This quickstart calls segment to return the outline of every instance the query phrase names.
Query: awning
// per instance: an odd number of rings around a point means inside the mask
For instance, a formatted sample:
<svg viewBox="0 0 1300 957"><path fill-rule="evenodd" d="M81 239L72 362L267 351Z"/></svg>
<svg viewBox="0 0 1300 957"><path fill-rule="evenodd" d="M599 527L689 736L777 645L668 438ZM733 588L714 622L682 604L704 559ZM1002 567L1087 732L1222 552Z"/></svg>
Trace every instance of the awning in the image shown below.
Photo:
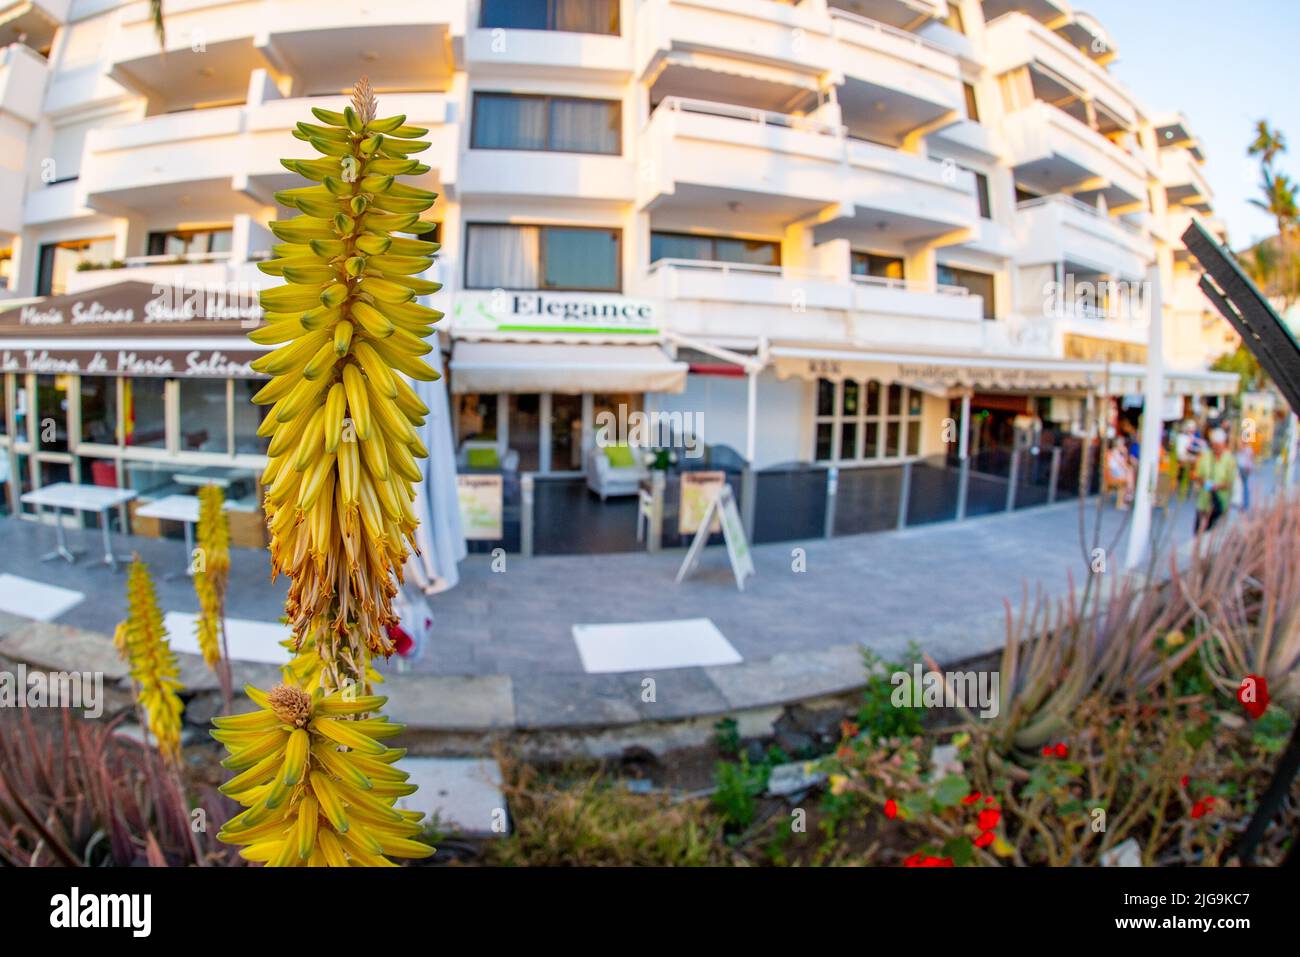
<svg viewBox="0 0 1300 957"><path fill-rule="evenodd" d="M1168 396L1215 396L1235 394L1238 388L1239 378L1236 373L1220 372L1204 370L1176 370L1166 369L1164 375L1164 393ZM1110 394L1143 394L1146 370L1144 366L1129 364L1111 364Z"/></svg>
<svg viewBox="0 0 1300 957"><path fill-rule="evenodd" d="M990 390L1076 390L1099 388L1104 376L1104 366L1095 362L1044 358L928 353L907 353L829 346L776 344L769 349L779 378L874 380L909 385L922 390L942 394L953 388L974 388Z"/></svg>
<svg viewBox="0 0 1300 957"><path fill-rule="evenodd" d="M688 364L671 360L658 345L642 344L597 345L570 343L534 343L458 341L454 347L450 364L452 393L539 393L580 394L586 392L656 392L679 393L685 390Z"/></svg>

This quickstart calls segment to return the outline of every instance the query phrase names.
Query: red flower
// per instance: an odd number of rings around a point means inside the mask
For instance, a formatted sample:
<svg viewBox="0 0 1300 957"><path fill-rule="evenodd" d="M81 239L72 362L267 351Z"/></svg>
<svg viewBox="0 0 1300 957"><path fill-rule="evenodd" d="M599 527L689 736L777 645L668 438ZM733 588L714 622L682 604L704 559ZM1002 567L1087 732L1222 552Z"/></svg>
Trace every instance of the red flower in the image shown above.
<svg viewBox="0 0 1300 957"><path fill-rule="evenodd" d="M903 864L904 867L917 867L922 866L921 863L923 856L919 852L904 859Z"/></svg>
<svg viewBox="0 0 1300 957"><path fill-rule="evenodd" d="M961 800L964 805L970 805L979 801L982 796L980 792L976 791L967 795L967 796Z"/></svg>
<svg viewBox="0 0 1300 957"><path fill-rule="evenodd" d="M1204 816L1212 807L1213 800L1212 797L1196 801L1191 810L1191 815L1193 819L1198 819Z"/></svg>
<svg viewBox="0 0 1300 957"><path fill-rule="evenodd" d="M898 809L896 801L894 799L890 799L885 802L883 811L886 817L892 820L898 815Z"/></svg>
<svg viewBox="0 0 1300 957"><path fill-rule="evenodd" d="M993 843L995 836L991 830L986 830L973 841L974 846L981 849L986 847Z"/></svg>
<svg viewBox="0 0 1300 957"><path fill-rule="evenodd" d="M990 831L997 826L997 824L1000 819L1000 811L995 808L989 808L980 812L977 821L977 825L981 831Z"/></svg>
<svg viewBox="0 0 1300 957"><path fill-rule="evenodd" d="M1189 784L1189 776L1183 775L1181 779L1181 785L1184 789L1188 788Z"/></svg>
<svg viewBox="0 0 1300 957"><path fill-rule="evenodd" d="M1058 743L1054 749L1055 756L1063 759L1069 756L1069 747L1064 743Z"/></svg>
<svg viewBox="0 0 1300 957"><path fill-rule="evenodd" d="M939 858L918 853L911 855L903 861L905 867L952 867L953 863L951 858Z"/></svg>
<svg viewBox="0 0 1300 957"><path fill-rule="evenodd" d="M859 726L855 723L845 720L841 722L841 728L842 736L846 738L855 738L860 732Z"/></svg>
<svg viewBox="0 0 1300 957"><path fill-rule="evenodd" d="M988 806L995 806L996 803L994 798L991 796L985 797L985 804Z"/></svg>
<svg viewBox="0 0 1300 957"><path fill-rule="evenodd" d="M1049 745L1045 745L1042 749L1042 755L1045 757L1053 757L1053 748Z"/></svg>
<svg viewBox="0 0 1300 957"><path fill-rule="evenodd" d="M393 643L395 652L405 658L414 648L414 642L404 629L399 624L389 624L386 629L389 638Z"/></svg>
<svg viewBox="0 0 1300 957"><path fill-rule="evenodd" d="M840 747L837 752L837 757L843 760L851 758L853 755L852 749L846 746Z"/></svg>
<svg viewBox="0 0 1300 957"><path fill-rule="evenodd" d="M1268 707L1270 700L1266 679L1260 676L1251 674L1243 678L1237 693L1237 698L1251 718L1256 720L1261 717Z"/></svg>

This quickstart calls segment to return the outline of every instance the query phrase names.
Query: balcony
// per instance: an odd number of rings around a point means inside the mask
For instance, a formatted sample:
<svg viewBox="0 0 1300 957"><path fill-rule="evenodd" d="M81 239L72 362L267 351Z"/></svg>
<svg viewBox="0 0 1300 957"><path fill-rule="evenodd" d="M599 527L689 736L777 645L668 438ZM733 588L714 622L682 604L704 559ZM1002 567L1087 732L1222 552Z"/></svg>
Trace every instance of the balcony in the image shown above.
<svg viewBox="0 0 1300 957"><path fill-rule="evenodd" d="M1142 279L1155 256L1154 246L1150 238L1136 227L1102 213L1096 209L1069 197L1056 195L1023 202L1017 206L1015 233L1017 245L1016 262L1027 265L1062 262L1082 264L1097 272L1111 277L1135 280Z"/></svg>
<svg viewBox="0 0 1300 957"><path fill-rule="evenodd" d="M897 345L975 345L979 343L982 302L960 290L949 293L938 287L858 276L851 282L838 281L828 274L782 267L666 259L652 263L647 274L645 294L670 303L671 329L679 333L740 342L768 336L830 341L853 339Z"/></svg>
<svg viewBox="0 0 1300 957"><path fill-rule="evenodd" d="M237 285L252 289L264 289L279 281L262 273L251 262L232 262L228 253L181 257L159 256L128 257L121 268L98 268L70 272L67 278L67 291L71 294L130 281L173 285L178 288L219 288L228 290Z"/></svg>
<svg viewBox="0 0 1300 957"><path fill-rule="evenodd" d="M12 116L31 126L38 122L42 113L42 102L49 70L48 64L44 57L24 44L14 43L0 49L0 115Z"/></svg>
<svg viewBox="0 0 1300 957"><path fill-rule="evenodd" d="M704 56L721 54L735 61L730 72L742 75L751 67L757 72L776 67L818 78L832 61L832 45L826 18L805 4L789 4L748 0L645 0L638 6L634 33L636 76L647 78L654 75L663 61L673 53Z"/></svg>
<svg viewBox="0 0 1300 957"><path fill-rule="evenodd" d="M1035 101L1032 105L1004 116L1003 131L1007 152L1020 182L1039 193L1076 192L1082 194L1100 193L1106 197L1109 206L1116 207L1144 201L1146 197L1146 176L1141 161L1069 114L1045 102Z"/></svg>
<svg viewBox="0 0 1300 957"><path fill-rule="evenodd" d="M237 213L255 213L274 203L273 193L302 183L279 164L282 157L310 157L314 151L289 133L297 121L310 120L312 105L340 111L347 102L346 96L274 100L250 106L235 106L160 115L115 128L96 130L88 134L79 192L87 207L117 215L156 211L183 212L185 220L226 219ZM419 157L435 168L416 183L442 193L455 178L457 128L446 123L447 103L443 94L390 94L384 97L384 112L405 113L411 123L430 127L431 148Z"/></svg>
<svg viewBox="0 0 1300 957"><path fill-rule="evenodd" d="M1166 189L1170 205L1184 206L1203 212L1208 212L1213 198L1213 192L1205 176L1201 165L1195 158L1191 150L1185 147L1164 148L1160 153L1160 179Z"/></svg>
<svg viewBox="0 0 1300 957"><path fill-rule="evenodd" d="M834 10L841 10L905 30L914 30L932 21L944 19L948 12L948 3L944 0L829 0L828 5Z"/></svg>
<svg viewBox="0 0 1300 957"><path fill-rule="evenodd" d="M323 4L307 0L281 0L275 3L257 3L250 0L180 0L168 3L166 49L160 48L146 2L138 0L123 8L118 34L109 42L111 77L131 91L150 98L152 108L164 112L203 103L243 101L252 69L264 68L293 79L295 94L314 95L348 90L359 75L366 74L377 89L446 89L462 51L467 4L453 0L386 0L361 7L348 4Z"/></svg>
<svg viewBox="0 0 1300 957"><path fill-rule="evenodd" d="M579 69L586 80L601 82L627 82L633 71L632 41L626 29L604 32L618 23L619 0L586 0L580 5L548 5L554 19L546 26L529 20L524 7L502 4L495 8L496 18L489 18L487 0L480 0L480 20L469 30L465 45L465 58L476 75L508 76L541 71L573 73Z"/></svg>
<svg viewBox="0 0 1300 957"><path fill-rule="evenodd" d="M67 21L71 0L0 0L0 35L7 36L25 35L27 45L37 51L50 46L59 27Z"/></svg>
<svg viewBox="0 0 1300 957"><path fill-rule="evenodd" d="M668 98L656 109L643 135L649 175L638 180L638 205L654 211L661 228L691 228L714 213L725 218L729 231L778 236L789 223L815 215L823 219L817 237L857 240L868 231L878 240L882 232L903 241L972 229L978 217L972 175L926 158L846 137L844 128L796 116L680 98Z"/></svg>
<svg viewBox="0 0 1300 957"><path fill-rule="evenodd" d="M952 52L915 34L836 8L831 9L831 24L836 43L836 68L842 83L838 93L844 121L851 134L879 142L901 143L909 133L949 118L955 122L965 114L959 61Z"/></svg>
<svg viewBox="0 0 1300 957"><path fill-rule="evenodd" d="M986 31L988 66L996 76L1021 67L1028 67L1041 71L1073 91L1089 97L1114 117L1126 130L1137 126L1138 119L1131 94L1116 78L1073 43L1024 13L1012 13L998 18L989 24Z"/></svg>

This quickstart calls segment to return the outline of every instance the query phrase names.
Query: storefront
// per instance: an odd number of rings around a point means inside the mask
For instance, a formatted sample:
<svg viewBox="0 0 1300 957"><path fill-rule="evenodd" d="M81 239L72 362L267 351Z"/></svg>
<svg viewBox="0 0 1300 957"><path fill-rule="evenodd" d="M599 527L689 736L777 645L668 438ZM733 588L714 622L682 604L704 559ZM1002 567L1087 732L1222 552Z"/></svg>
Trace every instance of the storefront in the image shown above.
<svg viewBox="0 0 1300 957"><path fill-rule="evenodd" d="M454 436L459 467L499 467L506 471L561 475L583 472L585 458L595 447L598 422L622 422L645 409L648 396L679 393L685 386L687 366L668 356L657 330L655 304L615 295L494 291L458 294L450 343L449 376Z"/></svg>
<svg viewBox="0 0 1300 957"><path fill-rule="evenodd" d="M141 505L170 494L191 492L210 481L223 485L232 504L231 527L235 544L259 546L263 543L258 477L264 465L267 441L256 434L265 410L250 401L265 380L248 367L262 350L244 338L260 314L254 302L226 302L222 294L135 282L125 282L77 294L54 297L0 311L0 458L4 465L6 512L31 513L18 499L24 493L59 481L129 488L139 495L130 505L130 519ZM139 517L130 523L134 534L162 534L158 522Z"/></svg>

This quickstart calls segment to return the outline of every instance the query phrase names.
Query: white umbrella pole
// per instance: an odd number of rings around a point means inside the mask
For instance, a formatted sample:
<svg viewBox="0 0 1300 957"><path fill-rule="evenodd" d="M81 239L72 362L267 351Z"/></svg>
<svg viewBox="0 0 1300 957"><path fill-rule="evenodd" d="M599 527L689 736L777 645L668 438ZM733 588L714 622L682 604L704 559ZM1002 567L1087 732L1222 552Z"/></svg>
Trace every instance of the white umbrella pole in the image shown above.
<svg viewBox="0 0 1300 957"><path fill-rule="evenodd" d="M1149 323L1150 327L1138 474L1125 565L1128 570L1136 568L1146 556L1151 531L1152 509L1159 473L1162 419L1164 395L1163 306L1159 266L1157 262L1149 271Z"/></svg>

